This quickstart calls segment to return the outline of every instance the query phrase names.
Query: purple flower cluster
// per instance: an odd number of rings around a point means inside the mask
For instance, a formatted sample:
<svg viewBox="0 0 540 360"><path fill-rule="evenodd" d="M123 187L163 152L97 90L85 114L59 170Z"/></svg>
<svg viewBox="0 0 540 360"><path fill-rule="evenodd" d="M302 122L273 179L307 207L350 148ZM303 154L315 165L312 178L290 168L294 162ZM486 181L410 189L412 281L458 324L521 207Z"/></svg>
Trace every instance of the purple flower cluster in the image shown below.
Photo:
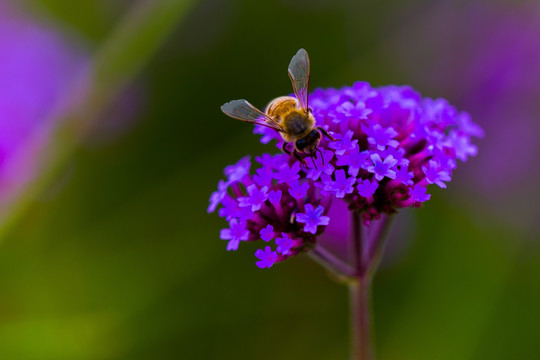
<svg viewBox="0 0 540 360"><path fill-rule="evenodd" d="M275 252L269 245L255 254L258 259L257 265L263 268L310 249L331 220L327 214L333 198L342 198L347 202L350 210L360 212L367 226L383 213L391 214L404 207L417 207L431 198L426 187L432 183L444 189L456 166L456 159L463 161L477 153L477 147L471 143L471 137L484 135L481 128L472 122L467 113L459 112L445 100L424 98L408 86L392 86L373 88L366 82L357 82L353 86L339 89L316 89L310 96L310 104L317 123L332 134L335 142L324 138L319 145L320 152L317 158L309 159L304 169L295 158L282 154L274 155L264 154L256 159L259 166L251 176L249 157L224 170L228 180L219 182L218 190L212 194L208 211L213 213L220 204L219 215L229 221L229 228L222 230L221 238L228 241L227 250L237 250L240 241L273 240L276 246ZM254 132L262 135L261 142L267 143L275 139L279 148L283 143L281 136L274 130L259 125Z"/></svg>
<svg viewBox="0 0 540 360"><path fill-rule="evenodd" d="M212 194L208 211L213 213L220 204L219 215L229 221L229 227L221 230L221 239L228 241L226 250L237 250L241 241L254 241L260 239L268 243L273 241L277 249L273 252L270 246L266 246L264 250L258 250L255 254L259 260L256 264L261 268L270 267L274 263L285 259L309 248L315 244L315 236L320 233L329 222L329 217L324 215L325 209L329 204L330 198L324 199L313 185L313 181L307 178L305 170L301 168L298 162L286 154L271 155L264 154L255 160L260 166L253 175L250 174L251 162L249 157L242 158L237 164L225 167L226 181L220 181L217 191Z"/></svg>

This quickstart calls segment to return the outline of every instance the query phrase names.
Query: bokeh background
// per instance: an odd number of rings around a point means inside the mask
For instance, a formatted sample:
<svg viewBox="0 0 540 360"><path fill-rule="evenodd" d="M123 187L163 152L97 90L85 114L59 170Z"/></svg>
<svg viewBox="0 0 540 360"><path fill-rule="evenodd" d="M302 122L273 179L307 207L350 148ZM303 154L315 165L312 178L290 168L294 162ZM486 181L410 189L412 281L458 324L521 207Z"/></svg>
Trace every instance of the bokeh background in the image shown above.
<svg viewBox="0 0 540 360"><path fill-rule="evenodd" d="M374 85L409 84L426 96L443 97L467 112L486 130L486 137L479 142L479 155L459 165L447 190L437 191L423 208L403 212L391 237L389 253L375 280L374 303L377 357L383 360L538 359L540 352L540 171L537 164L540 156L540 5L537 1L329 0L173 0L121 1L1 0L0 5L0 236L0 359L347 359L349 349L347 288L334 282L319 265L302 256L264 271L257 268L250 244L228 254L218 234L224 220L206 213L209 195L222 177L222 168L248 154L276 151L271 145L261 145L249 126L223 116L218 107L228 100L245 97L261 108L273 97L291 92L286 70L290 58L301 47L307 48L312 60L312 88L349 85L361 79Z"/></svg>

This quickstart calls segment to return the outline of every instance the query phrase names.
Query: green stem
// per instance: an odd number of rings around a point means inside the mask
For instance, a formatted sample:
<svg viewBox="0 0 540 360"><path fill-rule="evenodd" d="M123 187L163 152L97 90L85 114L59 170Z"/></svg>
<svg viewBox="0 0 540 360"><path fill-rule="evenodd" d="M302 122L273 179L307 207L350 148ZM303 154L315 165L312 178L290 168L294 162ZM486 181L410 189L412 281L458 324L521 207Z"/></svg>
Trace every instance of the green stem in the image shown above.
<svg viewBox="0 0 540 360"><path fill-rule="evenodd" d="M374 351L372 339L371 306L371 280L369 277L359 278L349 285L350 289L351 320L352 328L352 339L351 360L374 360Z"/></svg>
<svg viewBox="0 0 540 360"><path fill-rule="evenodd" d="M342 261L337 257L326 250L320 246L316 246L309 254L313 259L324 267L332 273L338 278L343 279L351 279L355 277L355 273L353 269L347 264Z"/></svg>
<svg viewBox="0 0 540 360"><path fill-rule="evenodd" d="M349 243L349 260L350 266L323 248L318 246L310 252L311 257L324 266L340 279L348 280L350 297L351 325L351 360L375 360L372 325L371 286L374 273L379 263L384 247L386 238L392 223L393 216L382 215L381 219L373 223L370 232L365 231L360 212L351 211L351 229Z"/></svg>
<svg viewBox="0 0 540 360"><path fill-rule="evenodd" d="M365 234L360 213L354 211L350 213L352 217L351 226L352 226L349 247L351 256L350 260L355 271L355 279L349 284L352 338L351 345L351 360L374 360L374 352L372 339L371 318L371 278L370 273L366 274L363 270L365 269L365 259L367 249L366 242L368 240Z"/></svg>

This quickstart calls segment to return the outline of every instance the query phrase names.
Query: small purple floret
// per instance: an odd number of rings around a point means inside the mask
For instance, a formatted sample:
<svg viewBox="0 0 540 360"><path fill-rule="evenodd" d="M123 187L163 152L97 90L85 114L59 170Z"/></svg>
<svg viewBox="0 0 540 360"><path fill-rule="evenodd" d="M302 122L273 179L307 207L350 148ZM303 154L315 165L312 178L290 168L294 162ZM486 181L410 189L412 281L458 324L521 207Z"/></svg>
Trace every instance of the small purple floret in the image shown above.
<svg viewBox="0 0 540 360"><path fill-rule="evenodd" d="M279 206L281 199L282 195L282 191L280 190L271 190L269 193L268 198L271 204L275 206Z"/></svg>
<svg viewBox="0 0 540 360"><path fill-rule="evenodd" d="M247 189L249 196L247 197L242 197L238 198L240 207L251 207L251 211L258 211L263 203L268 199L268 187L264 186L259 190L256 185L253 184L249 186L248 185Z"/></svg>
<svg viewBox="0 0 540 360"><path fill-rule="evenodd" d="M246 224L244 222L240 222L236 219L232 219L229 224L230 228L226 229L222 229L220 234L220 238L224 240L229 240L227 247L227 251L233 250L237 250L239 246L239 242L242 241L247 240L248 236L249 236L249 232L246 228Z"/></svg>
<svg viewBox="0 0 540 360"><path fill-rule="evenodd" d="M289 183L292 181L300 179L300 175L298 174L300 170L300 166L299 162L295 162L292 166L290 166L286 163L282 164L282 165L279 169L279 170L275 175L275 177L278 181L278 183Z"/></svg>
<svg viewBox="0 0 540 360"><path fill-rule="evenodd" d="M334 167L331 162L334 156L334 152L327 150L322 150L322 158L319 153L317 157L314 161L315 165L311 162L307 162L308 171L307 173L307 177L315 181L319 179L322 173L330 175L334 172Z"/></svg>
<svg viewBox="0 0 540 360"><path fill-rule="evenodd" d="M410 195L413 200L417 202L424 202L430 199L431 195L427 193L427 188L423 186L419 185L415 185L410 191Z"/></svg>
<svg viewBox="0 0 540 360"><path fill-rule="evenodd" d="M263 153L262 155L255 157L255 160L260 164L261 164L263 169L268 170L272 170L273 167L275 162L275 158L274 156L267 153Z"/></svg>
<svg viewBox="0 0 540 360"><path fill-rule="evenodd" d="M364 151L360 152L357 146L347 154L342 155L337 157L337 166L348 166L348 175L355 177L358 175L360 169L367 169L372 163L369 159L369 151Z"/></svg>
<svg viewBox="0 0 540 360"><path fill-rule="evenodd" d="M353 186L356 181L356 177L347 178L344 170L336 170L335 173L335 179L334 181L330 179L324 182L325 186L324 185L324 190L330 193L334 193L337 198L344 198L346 194L351 194L354 190Z"/></svg>
<svg viewBox="0 0 540 360"><path fill-rule="evenodd" d="M263 167L256 170L256 174L254 176L253 174L253 179L256 184L260 186L270 186L273 179L273 173L272 169L269 169L265 167Z"/></svg>
<svg viewBox="0 0 540 360"><path fill-rule="evenodd" d="M442 181L447 181L451 180L450 176L448 171L441 169L440 168L436 161L430 159L429 163L429 167L423 166L422 165L422 169L426 177L426 181L430 184L435 184L442 188L446 188L446 184Z"/></svg>
<svg viewBox="0 0 540 360"><path fill-rule="evenodd" d="M247 220L252 215L252 211L246 207L240 207L237 201L232 198L226 195L222 200L223 207L218 210L219 216L224 217L229 221L234 218L242 220Z"/></svg>
<svg viewBox="0 0 540 360"><path fill-rule="evenodd" d="M245 156L247 157L242 158L239 162L233 165L227 166L224 170L225 175L228 176L228 182L231 183L241 180L245 176L249 174L249 170L251 166L250 156Z"/></svg>
<svg viewBox="0 0 540 360"><path fill-rule="evenodd" d="M227 193L228 183L222 180L220 180L218 184L218 191L212 193L210 199L210 204L207 210L208 213L211 213L215 211L217 207L221 202Z"/></svg>
<svg viewBox="0 0 540 360"><path fill-rule="evenodd" d="M377 181L374 180L371 182L367 179L358 183L357 188L359 195L367 198L373 196L379 185Z"/></svg>
<svg viewBox="0 0 540 360"><path fill-rule="evenodd" d="M470 137L465 135L461 135L456 131L452 131L449 135L447 143L449 147L450 147L455 151L456 157L460 160L465 162L469 156L475 156L478 151L478 147L470 143Z"/></svg>
<svg viewBox="0 0 540 360"><path fill-rule="evenodd" d="M273 239L274 237L274 230L273 226L269 224L265 228L261 229L259 233L260 233L261 239L267 242Z"/></svg>
<svg viewBox="0 0 540 360"><path fill-rule="evenodd" d="M293 198L297 199L301 199L305 197L309 188L309 184L308 182L304 182L300 183L299 181L294 181L290 183L289 193Z"/></svg>
<svg viewBox="0 0 540 360"><path fill-rule="evenodd" d="M405 165L401 165L397 171L396 172L396 176L395 180L396 180L402 183L402 184L410 186L414 184L413 180L412 180L414 176L413 172L411 172L407 171L408 167Z"/></svg>
<svg viewBox="0 0 540 360"><path fill-rule="evenodd" d="M368 115L373 111L367 108L364 102L360 101L355 104L349 101L343 104L336 109L337 113L343 115L347 118L362 119L366 119ZM339 123L339 118L335 118L332 122Z"/></svg>
<svg viewBox="0 0 540 360"><path fill-rule="evenodd" d="M333 141L329 143L329 147L335 150L335 155L343 155L346 151L353 150L358 142L357 139L352 140L352 136L354 135L353 131L349 130L343 135L339 134L335 134L334 138L335 137L337 141Z"/></svg>
<svg viewBox="0 0 540 360"><path fill-rule="evenodd" d="M369 166L367 169L369 172L374 173L375 177L378 181L382 180L385 176L395 180L396 172L392 168L396 165L398 161L391 155L387 156L383 162L379 154L375 153L370 156L370 157L373 162L373 166Z"/></svg>
<svg viewBox="0 0 540 360"><path fill-rule="evenodd" d="M275 140L279 139L279 136L277 132L273 129L263 126L256 125L254 128L253 133L263 135L260 140L261 143L266 144L273 140Z"/></svg>
<svg viewBox="0 0 540 360"><path fill-rule="evenodd" d="M383 151L388 146L395 148L399 145L398 141L393 139L399 134L391 127L384 129L380 124L376 124L370 127L363 124L361 127L364 132L368 135L368 143L376 146L378 150Z"/></svg>
<svg viewBox="0 0 540 360"><path fill-rule="evenodd" d="M383 159L389 156L392 156L397 162L396 166L403 165L407 165L411 162L408 159L404 157L406 151L402 148L397 148L387 147L384 151L380 151L379 153Z"/></svg>
<svg viewBox="0 0 540 360"><path fill-rule="evenodd" d="M282 237L277 238L275 242L277 246L277 252L284 255L289 255L290 251L291 248L293 244L293 240L291 239L287 233L282 233Z"/></svg>
<svg viewBox="0 0 540 360"><path fill-rule="evenodd" d="M460 112L456 118L456 123L461 131L466 134L471 136L480 137L480 138L484 136L484 130L477 124L473 122L469 114L464 112Z"/></svg>
<svg viewBox="0 0 540 360"><path fill-rule="evenodd" d="M260 260L256 262L256 265L260 268L270 268L277 260L278 256L276 252L271 250L270 246L266 246L264 250L260 249L259 249L255 252L255 256Z"/></svg>
<svg viewBox="0 0 540 360"><path fill-rule="evenodd" d="M329 224L330 218L327 216L322 216L324 209L320 204L315 210L312 204L306 204L304 208L305 213L296 213L296 221L305 224L303 230L310 233L315 234L317 233L317 226L322 225L324 226Z"/></svg>

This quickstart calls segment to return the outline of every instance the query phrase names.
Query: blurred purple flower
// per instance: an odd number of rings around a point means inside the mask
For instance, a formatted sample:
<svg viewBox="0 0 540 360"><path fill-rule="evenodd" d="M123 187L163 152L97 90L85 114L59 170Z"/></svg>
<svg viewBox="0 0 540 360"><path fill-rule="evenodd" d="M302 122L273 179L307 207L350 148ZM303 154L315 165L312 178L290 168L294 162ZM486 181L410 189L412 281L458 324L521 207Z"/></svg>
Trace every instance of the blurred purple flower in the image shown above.
<svg viewBox="0 0 540 360"><path fill-rule="evenodd" d="M72 48L53 30L21 17L9 8L5 2L0 2L0 90L0 202L6 203L15 198L24 185L34 177L38 170L43 149L47 146L52 132L61 116L75 100L74 86L84 65L80 54Z"/></svg>
<svg viewBox="0 0 540 360"><path fill-rule="evenodd" d="M512 193L519 193L525 182L535 187L540 177L540 170L530 168L530 164L536 161L540 152L540 129L538 101L540 97L540 58L540 4L536 1L527 0L519 3L487 1L458 4L453 2L433 2L423 6L423 11L411 20L415 26L405 26L406 32L401 30L394 43L399 60L399 66L409 71L411 76L420 84L452 98L469 111L490 136L480 142L483 150L474 166L468 166L466 182L485 194L486 199L500 203ZM457 159L476 154L477 148L457 133L449 136L448 141L455 150ZM483 133L478 125L471 123L469 115L458 119L467 133ZM413 43L410 38L419 39Z"/></svg>
<svg viewBox="0 0 540 360"><path fill-rule="evenodd" d="M490 1L461 3L453 2L439 2L423 3L421 13L411 19L411 23L401 26L395 38L392 51L399 60L399 67L407 71L409 76L422 86L443 94L467 109L489 135L481 141L482 151L474 166L468 166L466 177L461 177L460 184L474 189L477 202L485 203L494 211L499 211L501 219L510 220L522 228L539 224L536 220L540 201L537 185L540 181L540 168L529 166L537 162L540 155L540 128L538 100L540 96L540 4L533 0L518 2L498 2ZM456 152L456 158L461 159L477 153L477 148L459 134L450 134L447 142ZM466 133L481 134L482 130L465 115L457 119Z"/></svg>

